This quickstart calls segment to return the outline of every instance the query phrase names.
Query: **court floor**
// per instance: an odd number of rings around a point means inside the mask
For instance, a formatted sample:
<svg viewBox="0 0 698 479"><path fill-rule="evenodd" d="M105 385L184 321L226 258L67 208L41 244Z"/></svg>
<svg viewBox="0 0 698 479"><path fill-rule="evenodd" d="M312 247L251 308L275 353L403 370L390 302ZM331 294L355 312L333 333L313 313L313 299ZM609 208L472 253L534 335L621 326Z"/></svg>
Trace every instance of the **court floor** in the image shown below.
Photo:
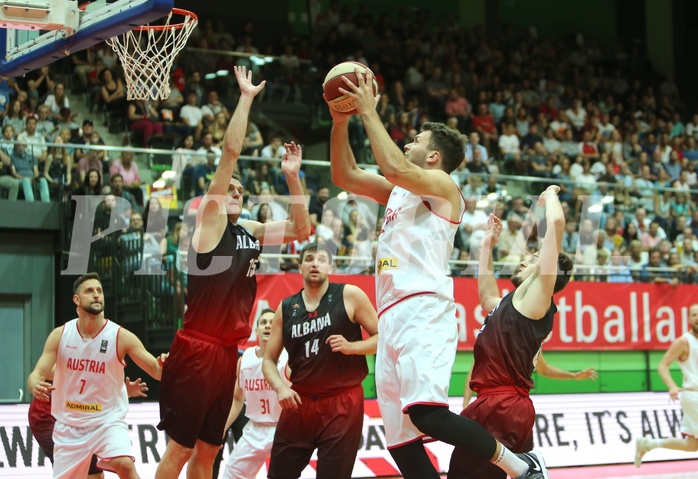
<svg viewBox="0 0 698 479"><path fill-rule="evenodd" d="M550 479L673 479L698 479L698 460L682 461L650 462L643 464L641 468L637 469L632 464L622 465L577 467L569 468L559 468L549 469ZM390 479L400 479L396 477ZM442 478L446 478L445 474Z"/></svg>

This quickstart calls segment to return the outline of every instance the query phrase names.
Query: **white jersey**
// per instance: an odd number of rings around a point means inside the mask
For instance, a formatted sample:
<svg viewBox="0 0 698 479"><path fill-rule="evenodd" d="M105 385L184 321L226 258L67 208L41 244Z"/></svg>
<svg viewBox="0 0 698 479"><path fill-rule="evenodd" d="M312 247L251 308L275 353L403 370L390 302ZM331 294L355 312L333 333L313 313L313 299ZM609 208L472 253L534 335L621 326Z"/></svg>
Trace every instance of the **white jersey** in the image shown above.
<svg viewBox="0 0 698 479"><path fill-rule="evenodd" d="M453 301L453 283L448 265L453 248L454 238L463 215L465 202L461 194L460 217L458 222L451 221L432 212L426 202L420 197L403 188L395 186L392 191L386 207L382 229L379 238L376 260L377 304L379 314L393 304L408 297L420 294L437 294Z"/></svg>
<svg viewBox="0 0 698 479"><path fill-rule="evenodd" d="M687 339L689 347L688 359L685 361L679 361L679 365L683 374L682 388L685 390L698 391L698 339L690 332L686 332L683 336Z"/></svg>
<svg viewBox="0 0 698 479"><path fill-rule="evenodd" d="M128 409L128 399L124 379L124 363L118 358L117 341L120 326L108 320L100 332L93 338L82 338L77 326L77 319L73 319L64 325L58 349L54 378L55 389L52 394L52 415L61 423L75 427L92 427L124 419Z"/></svg>
<svg viewBox="0 0 698 479"><path fill-rule="evenodd" d="M278 422L281 411L276 392L271 387L262 373L262 366L263 358L256 355L256 347L246 349L241 358L240 371L238 381L245 394L246 402L246 410L245 414L251 421L262 424L274 424ZM285 370L288 360L288 354L284 348L281 353L277 366L280 376L290 385L290 381L286 377Z"/></svg>

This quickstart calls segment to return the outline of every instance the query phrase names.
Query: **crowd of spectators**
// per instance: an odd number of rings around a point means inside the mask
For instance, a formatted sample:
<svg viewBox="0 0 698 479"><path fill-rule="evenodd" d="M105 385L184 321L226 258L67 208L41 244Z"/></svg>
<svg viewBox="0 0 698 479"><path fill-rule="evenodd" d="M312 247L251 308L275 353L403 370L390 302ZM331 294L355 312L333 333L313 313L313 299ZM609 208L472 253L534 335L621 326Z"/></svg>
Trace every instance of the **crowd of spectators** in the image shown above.
<svg viewBox="0 0 698 479"><path fill-rule="evenodd" d="M401 148L413 138L425 121L442 121L470 138L464 163L452 174L467 199L467 210L456 240L454 275L471 275L488 213L496 213L506 223L494 259L513 264L536 247L544 228L526 205L549 182L561 184L560 196L567 210L565 250L576 257L579 278L613 281L694 282L698 271L698 214L695 202L698 118L683 101L671 77L655 75L640 52L608 47L592 39L539 38L534 31L502 28L496 38L487 37L482 28L466 29L450 18L429 29L427 11L407 9L374 17L365 2L354 7L334 1L315 20L312 38L285 36L271 43L250 21L237 33L228 32L223 23L203 20L189 41L190 47L276 55L276 61L260 64L250 57L235 57L185 51L176 59L171 74L172 95L164 101L126 101L122 69L110 48L102 44L71 56L68 79L48 66L16 79L0 78L0 115L2 122L0 185L9 199L66 199L70 193L111 195L101 206L104 219L120 197L137 205L137 212L147 208L137 164L129 151L116 156L98 148L82 148L105 144L91 119L79 122L70 108L70 94L85 93L98 128L132 132L131 140L140 146L151 146L164 136L172 145L174 181L184 201L202 194L215 171L235 95L232 75L206 79L208 73L230 70L233 64L244 65L269 82L261 101L317 103L323 109L319 86L326 71L339 61L356 60L371 66L382 94L377 108L392 139ZM339 268L352 273L370 271L380 215L352 196L343 211L317 208L329 199L329 186L313 180L311 210L314 228L312 238L336 244L338 254L361 259L343 261ZM283 219L285 182L276 161L284 155L283 138L274 132L264 132L250 120L243 153L270 161L240 161L238 172L253 201L245 214L260 221ZM350 139L357 155L369 149L361 121L352 121ZM270 260L262 264L263 272L294 269L293 260ZM149 243L163 249L174 241L166 227ZM293 254L303 246L293 243L282 252ZM300 68L303 61L311 62L313 68Z"/></svg>

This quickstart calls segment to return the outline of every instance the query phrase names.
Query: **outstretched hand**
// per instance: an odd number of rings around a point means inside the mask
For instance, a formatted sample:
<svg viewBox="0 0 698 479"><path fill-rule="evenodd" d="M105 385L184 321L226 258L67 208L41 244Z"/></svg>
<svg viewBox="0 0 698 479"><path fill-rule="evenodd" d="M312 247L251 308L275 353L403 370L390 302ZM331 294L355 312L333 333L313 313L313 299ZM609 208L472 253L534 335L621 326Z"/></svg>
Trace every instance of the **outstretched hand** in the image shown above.
<svg viewBox="0 0 698 479"><path fill-rule="evenodd" d="M147 397L148 388L146 383L141 380L141 378L138 378L134 381L132 381L126 376L125 381L128 397Z"/></svg>
<svg viewBox="0 0 698 479"><path fill-rule="evenodd" d="M282 158L281 168L284 174L287 175L297 176L300 170L302 159L302 150L301 146L292 141L291 143L285 143L284 147L286 151Z"/></svg>
<svg viewBox="0 0 698 479"><path fill-rule="evenodd" d="M339 91L344 94L348 95L354 99L354 103L357 111L361 114L376 110L376 106L380 100L380 95L374 95L373 90L374 77L371 71L367 70L365 79L359 68L355 68L355 74L359 85L356 85L343 75L342 79L346 86L346 88L339 87Z"/></svg>
<svg viewBox="0 0 698 479"><path fill-rule="evenodd" d="M592 368L589 368L584 370L576 372L575 374L575 378L574 379L578 380L582 380L587 379L596 380L598 375L596 371Z"/></svg>
<svg viewBox="0 0 698 479"><path fill-rule="evenodd" d="M252 71L247 71L245 66L234 66L234 72L242 95L246 95L254 97L264 88L266 81L263 81L257 85L252 84Z"/></svg>
<svg viewBox="0 0 698 479"><path fill-rule="evenodd" d="M557 196L560 190L560 187L556 185L551 185L539 196L538 205L538 206L542 206L546 204L547 198L551 195Z"/></svg>
<svg viewBox="0 0 698 479"><path fill-rule="evenodd" d="M481 247L492 249L496 244L502 229L502 223L500 219L493 214L491 212L486 223L485 233L481 241Z"/></svg>

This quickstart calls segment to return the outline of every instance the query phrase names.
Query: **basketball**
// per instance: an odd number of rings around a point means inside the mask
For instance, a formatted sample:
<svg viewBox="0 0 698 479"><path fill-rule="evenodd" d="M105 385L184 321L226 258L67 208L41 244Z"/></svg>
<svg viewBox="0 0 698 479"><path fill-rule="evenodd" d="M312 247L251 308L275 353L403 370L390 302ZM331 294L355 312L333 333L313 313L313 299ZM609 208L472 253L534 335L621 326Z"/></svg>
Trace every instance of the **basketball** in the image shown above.
<svg viewBox="0 0 698 479"><path fill-rule="evenodd" d="M355 71L356 67L361 71L366 79L366 73L370 71L368 67L362 63L351 61L346 61L335 66L328 72L323 83L324 96L329 106L336 111L346 113L356 113L353 99L347 95L342 94L338 88L348 88L342 79L342 76L347 76L345 77L358 86L358 80ZM378 89L377 84L374 77L373 84L373 92L376 96Z"/></svg>

